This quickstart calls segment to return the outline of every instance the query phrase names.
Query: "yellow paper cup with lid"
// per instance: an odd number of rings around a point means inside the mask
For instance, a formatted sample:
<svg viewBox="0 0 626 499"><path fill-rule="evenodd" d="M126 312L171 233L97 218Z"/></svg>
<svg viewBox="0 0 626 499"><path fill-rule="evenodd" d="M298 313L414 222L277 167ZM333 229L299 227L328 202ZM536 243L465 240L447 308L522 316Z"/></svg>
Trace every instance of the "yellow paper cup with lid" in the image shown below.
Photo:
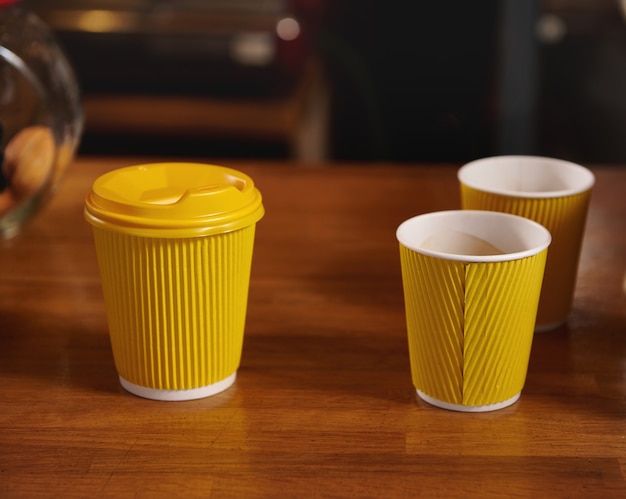
<svg viewBox="0 0 626 499"><path fill-rule="evenodd" d="M188 400L210 396L225 390L234 383L241 358L256 221L264 215L261 195L250 177L239 171L219 166L195 163L154 163L117 169L100 176L94 183L85 200L85 218L92 226L101 278L114 361L123 387L134 395L157 400Z"/></svg>
<svg viewBox="0 0 626 499"><path fill-rule="evenodd" d="M422 214L400 224L396 234L399 243L412 380L420 398L431 404L442 408L466 412L480 412L501 409L515 403L520 396L526 378L543 275L551 235L542 225L523 217L488 211L455 210Z"/></svg>

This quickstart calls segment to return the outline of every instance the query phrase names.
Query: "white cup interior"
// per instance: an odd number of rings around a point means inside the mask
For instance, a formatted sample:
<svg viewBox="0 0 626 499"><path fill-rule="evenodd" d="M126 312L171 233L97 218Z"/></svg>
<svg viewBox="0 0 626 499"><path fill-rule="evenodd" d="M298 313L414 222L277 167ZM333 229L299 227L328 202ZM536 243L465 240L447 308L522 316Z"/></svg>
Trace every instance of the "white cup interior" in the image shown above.
<svg viewBox="0 0 626 499"><path fill-rule="evenodd" d="M468 163L459 169L458 178L460 182L475 189L505 195L532 197L557 197L576 194L588 190L593 186L595 179L593 173L586 168L571 162L553 158L534 156L497 156L481 159Z"/></svg>
<svg viewBox="0 0 626 499"><path fill-rule="evenodd" d="M547 248L551 241L551 234L543 226L526 218L499 212L472 210L451 210L424 214L408 219L399 226L396 233L398 241L404 246L414 251L427 255L450 260L473 262L488 262L514 260L534 255Z"/></svg>

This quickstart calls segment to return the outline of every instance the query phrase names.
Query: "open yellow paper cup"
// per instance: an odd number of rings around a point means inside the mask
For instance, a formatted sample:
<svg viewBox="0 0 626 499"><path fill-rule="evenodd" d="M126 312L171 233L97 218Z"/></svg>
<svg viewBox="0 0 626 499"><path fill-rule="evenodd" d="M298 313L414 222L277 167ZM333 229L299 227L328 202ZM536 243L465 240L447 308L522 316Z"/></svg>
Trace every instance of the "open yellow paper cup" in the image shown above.
<svg viewBox="0 0 626 499"><path fill-rule="evenodd" d="M209 396L224 390L234 383L241 356L256 222L264 215L261 196L250 177L238 171L218 166L193 163L158 163L118 169L103 175L95 181L85 201L85 217L92 226L99 265L114 360L123 387L131 393L147 398L161 400L187 400Z"/></svg>
<svg viewBox="0 0 626 499"><path fill-rule="evenodd" d="M434 405L448 409L470 412L489 411L509 406L518 400L525 382L547 252L552 237L544 227L526 218L488 211L458 210L429 213L412 218L400 224L396 234L399 242L410 358L413 383L420 398Z"/></svg>
<svg viewBox="0 0 626 499"><path fill-rule="evenodd" d="M500 211L530 218L544 226L550 231L553 239L546 267L536 326L537 331L553 329L566 322L572 307L579 259L590 198L595 179L591 171L579 165L558 159L532 156L499 156L476 160L465 165L457 172L460 183L462 207L466 209Z"/></svg>

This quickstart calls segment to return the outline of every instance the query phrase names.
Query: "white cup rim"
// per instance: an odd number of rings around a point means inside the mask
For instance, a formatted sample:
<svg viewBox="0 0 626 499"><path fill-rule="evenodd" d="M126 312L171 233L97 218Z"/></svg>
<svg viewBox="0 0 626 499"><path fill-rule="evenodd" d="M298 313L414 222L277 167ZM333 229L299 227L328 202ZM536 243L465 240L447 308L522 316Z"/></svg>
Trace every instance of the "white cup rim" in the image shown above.
<svg viewBox="0 0 626 499"><path fill-rule="evenodd" d="M400 244L411 250L424 255L441 259L475 263L484 262L496 262L517 260L538 254L551 244L551 233L543 226L527 218L502 212L475 210L449 210L421 214L404 221L397 227L396 236ZM482 255L457 253L422 247L424 243L431 235L443 230L456 231L482 239L500 249L502 253Z"/></svg>
<svg viewBox="0 0 626 499"><path fill-rule="evenodd" d="M555 198L574 195L590 190L595 182L595 175L588 169L575 163L560 159L540 156L518 155L507 155L503 156L493 156L474 160L462 166L457 173L458 180L463 184L476 190L505 196L529 198Z"/></svg>

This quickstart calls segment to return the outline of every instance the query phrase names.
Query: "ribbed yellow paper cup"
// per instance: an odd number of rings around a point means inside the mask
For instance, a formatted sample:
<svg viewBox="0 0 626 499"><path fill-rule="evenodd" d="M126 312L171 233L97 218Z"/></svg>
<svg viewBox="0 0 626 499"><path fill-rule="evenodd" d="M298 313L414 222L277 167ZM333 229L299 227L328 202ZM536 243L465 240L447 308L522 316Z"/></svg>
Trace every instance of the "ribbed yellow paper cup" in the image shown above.
<svg viewBox="0 0 626 499"><path fill-rule="evenodd" d="M218 166L194 163L156 163L123 168L104 174L95 181L85 200L85 217L92 226L102 283L114 361L123 387L135 395L156 400L188 400L209 396L223 391L234 383L241 356L256 222L264 215L260 194L250 177L238 171Z"/></svg>
<svg viewBox="0 0 626 499"><path fill-rule="evenodd" d="M547 252L552 237L544 227L528 219L508 214L485 211L458 210L430 213L411 218L400 225L396 234L399 242L412 379L419 397L431 404L447 409L470 412L492 411L506 407L518 400L525 382Z"/></svg>
<svg viewBox="0 0 626 499"><path fill-rule="evenodd" d="M532 156L497 156L474 161L463 166L458 173L460 183L462 207L466 209L499 211L527 217L543 225L551 232L553 240L548 258L536 325L536 331L550 330L565 323L572 307L579 259L590 198L595 179L591 171L579 165L558 159Z"/></svg>

